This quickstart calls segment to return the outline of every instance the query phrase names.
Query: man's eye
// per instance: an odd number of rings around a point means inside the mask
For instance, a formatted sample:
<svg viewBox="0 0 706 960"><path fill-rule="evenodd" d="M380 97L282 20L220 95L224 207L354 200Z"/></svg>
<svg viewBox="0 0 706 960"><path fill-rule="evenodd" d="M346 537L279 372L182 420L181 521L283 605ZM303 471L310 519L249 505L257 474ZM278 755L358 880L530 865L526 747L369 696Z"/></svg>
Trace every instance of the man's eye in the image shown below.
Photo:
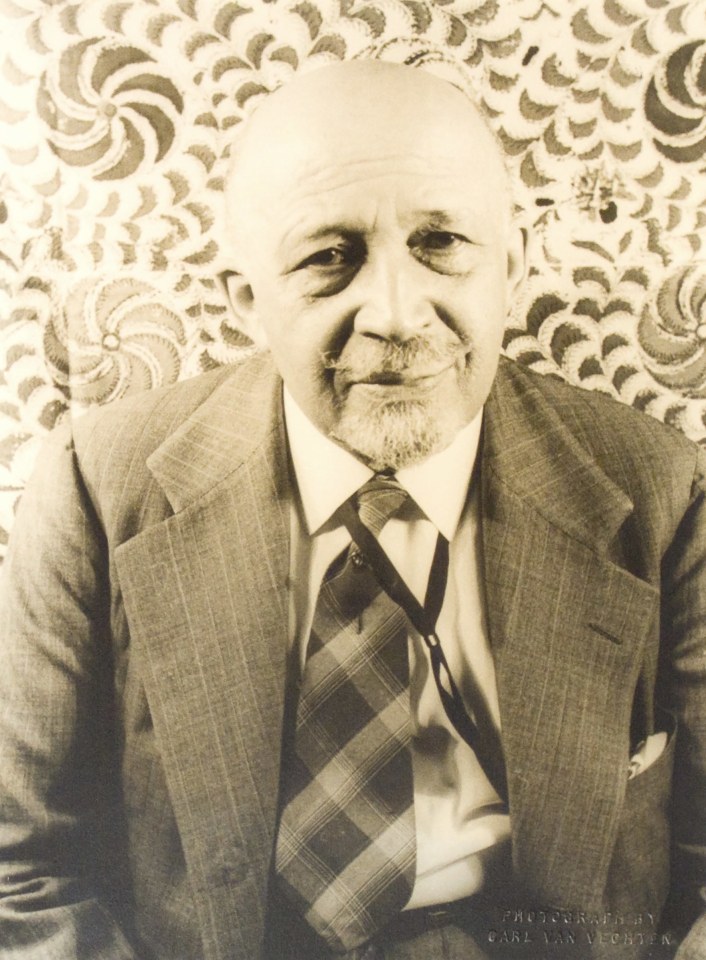
<svg viewBox="0 0 706 960"><path fill-rule="evenodd" d="M465 236L456 232L441 230L428 230L420 233L410 238L409 245L410 252L417 260L436 272L448 274L463 274L470 270L473 263L475 244Z"/></svg>
<svg viewBox="0 0 706 960"><path fill-rule="evenodd" d="M450 250L464 243L466 239L458 234L446 231L434 231L424 235L421 239L420 245L428 250L439 251L443 251Z"/></svg>
<svg viewBox="0 0 706 960"><path fill-rule="evenodd" d="M303 269L309 267L317 267L332 268L344 266L351 260L350 251L342 248L334 247L329 247L316 252L308 257L299 264L298 269Z"/></svg>

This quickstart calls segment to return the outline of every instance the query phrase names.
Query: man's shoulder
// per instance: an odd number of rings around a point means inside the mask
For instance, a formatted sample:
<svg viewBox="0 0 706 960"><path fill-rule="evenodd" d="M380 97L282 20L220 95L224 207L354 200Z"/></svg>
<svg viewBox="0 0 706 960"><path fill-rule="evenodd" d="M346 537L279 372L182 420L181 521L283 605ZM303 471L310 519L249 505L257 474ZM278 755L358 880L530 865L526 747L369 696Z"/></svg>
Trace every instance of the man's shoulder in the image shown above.
<svg viewBox="0 0 706 960"><path fill-rule="evenodd" d="M626 455L646 447L656 456L661 449L666 457L683 455L690 460L700 451L699 446L674 427L601 391L591 390L569 383L557 376L538 373L504 357L499 372L499 379L503 380L502 391L512 393L523 403L531 405L539 397L577 440L588 452L600 457L607 443L612 452L616 436L624 446Z"/></svg>
<svg viewBox="0 0 706 960"><path fill-rule="evenodd" d="M238 433L249 436L248 430L237 430L238 423L258 420L263 426L267 413L262 408L263 389L269 389L275 382L274 370L268 356L259 355L168 386L132 396L74 418L65 428L66 435L55 440L64 443L75 460L80 480L105 526L115 528L120 539L132 532L150 516L158 518L170 509L150 467L151 459L183 436L197 435L191 449L199 449L199 438L210 430L212 434L201 446L201 457L208 457L209 443L230 443ZM198 471L199 463L183 463L182 470ZM212 450L211 459L219 453Z"/></svg>
<svg viewBox="0 0 706 960"><path fill-rule="evenodd" d="M74 444L80 459L91 458L95 449L109 445L113 457L124 451L132 456L139 449L144 459L193 416L196 411L228 384L247 397L249 385L269 373L269 362L264 356L249 356L234 364L225 365L176 383L131 395L104 407L96 407L74 418L71 424Z"/></svg>
<svg viewBox="0 0 706 960"><path fill-rule="evenodd" d="M536 437L542 435L541 447L544 457L555 464L555 470L566 469L566 463L556 451L575 450L579 458L596 466L637 504L641 504L646 511L671 504L676 515L694 496L706 473L706 451L675 428L606 394L581 388L552 376L541 375L504 358L498 374L492 407L496 422L497 444L514 435L518 457L522 456L522 443L517 441L518 427L506 426L513 417L520 419L523 428Z"/></svg>

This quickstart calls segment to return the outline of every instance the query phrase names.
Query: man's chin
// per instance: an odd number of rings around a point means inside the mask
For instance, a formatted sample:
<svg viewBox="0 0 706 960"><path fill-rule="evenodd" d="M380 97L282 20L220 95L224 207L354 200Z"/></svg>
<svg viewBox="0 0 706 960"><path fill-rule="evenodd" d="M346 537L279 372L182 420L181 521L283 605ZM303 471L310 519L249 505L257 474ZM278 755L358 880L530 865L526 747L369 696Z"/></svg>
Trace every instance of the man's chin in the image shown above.
<svg viewBox="0 0 706 960"><path fill-rule="evenodd" d="M395 391L390 391L383 402L346 403L330 436L377 471L384 470L396 471L422 461L443 449L450 443L456 432L447 425L448 415L439 417L440 411L430 410L428 404L406 397L400 400ZM371 401L375 396L376 391L365 391Z"/></svg>

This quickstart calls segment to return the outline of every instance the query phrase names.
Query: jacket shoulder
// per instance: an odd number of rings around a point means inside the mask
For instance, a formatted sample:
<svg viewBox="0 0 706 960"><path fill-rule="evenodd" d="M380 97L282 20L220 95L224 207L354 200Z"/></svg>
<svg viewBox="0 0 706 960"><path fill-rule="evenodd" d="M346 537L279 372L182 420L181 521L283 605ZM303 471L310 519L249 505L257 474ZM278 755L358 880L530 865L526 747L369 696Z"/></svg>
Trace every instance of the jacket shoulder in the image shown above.
<svg viewBox="0 0 706 960"><path fill-rule="evenodd" d="M133 394L104 407L96 407L72 417L71 430L77 450L82 459L91 455L92 445L112 437L114 449L134 448L135 444L150 444L150 440L157 446L220 386L238 368L225 366L167 386Z"/></svg>
<svg viewBox="0 0 706 960"><path fill-rule="evenodd" d="M547 403L582 447L600 462L605 460L609 466L615 459L616 440L618 441L624 458L643 460L646 454L655 462L668 464L676 458L679 467L684 463L692 463L704 452L698 445L677 429L604 393L571 384L555 376L540 374L503 357L500 375L510 384L509 388L531 402L531 394L535 392Z"/></svg>
<svg viewBox="0 0 706 960"><path fill-rule="evenodd" d="M258 358L248 358L239 363L223 367L171 385L131 396L103 408L96 408L71 420L69 444L75 457L78 472L97 513L109 532L119 518L121 533L115 532L119 539L133 534L144 525L169 513L169 507L147 466L148 458L177 431L229 380L242 380L246 393L248 382L263 364Z"/></svg>
<svg viewBox="0 0 706 960"><path fill-rule="evenodd" d="M607 395L575 386L552 376L541 375L504 358L498 374L499 416L510 415L520 407L525 411L525 422L547 435L547 453L551 457L552 435L570 436L574 449L600 469L632 501L639 521L649 525L661 518L666 537L674 529L695 498L703 495L706 470L706 450L674 428Z"/></svg>

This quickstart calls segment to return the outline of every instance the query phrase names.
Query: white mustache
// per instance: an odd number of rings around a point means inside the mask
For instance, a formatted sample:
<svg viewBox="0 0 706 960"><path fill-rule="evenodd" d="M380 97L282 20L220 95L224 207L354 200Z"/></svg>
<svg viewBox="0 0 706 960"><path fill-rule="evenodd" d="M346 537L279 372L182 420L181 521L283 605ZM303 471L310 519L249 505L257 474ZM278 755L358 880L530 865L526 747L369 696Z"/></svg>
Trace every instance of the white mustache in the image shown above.
<svg viewBox="0 0 706 960"><path fill-rule="evenodd" d="M415 337L403 342L382 341L367 337L351 338L338 356L325 355L323 361L325 369L336 371L355 381L382 381L392 378L414 379L431 376L442 371L466 355L467 348L460 340L454 342L433 340L420 337Z"/></svg>

